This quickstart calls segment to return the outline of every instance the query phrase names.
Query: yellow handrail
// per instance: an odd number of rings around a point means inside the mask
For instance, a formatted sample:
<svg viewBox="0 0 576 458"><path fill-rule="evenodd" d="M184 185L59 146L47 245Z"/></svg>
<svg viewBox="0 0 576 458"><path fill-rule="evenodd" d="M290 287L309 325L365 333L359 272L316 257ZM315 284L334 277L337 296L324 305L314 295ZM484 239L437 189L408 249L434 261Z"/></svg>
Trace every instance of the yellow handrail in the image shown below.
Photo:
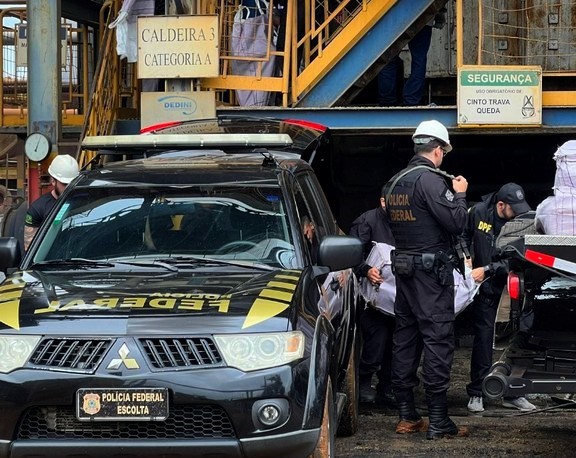
<svg viewBox="0 0 576 458"><path fill-rule="evenodd" d="M88 106L84 120L81 138L90 135L105 135L110 134L119 104L120 96L120 60L116 53L116 47L115 32L107 26L116 16L120 8L120 0L107 0L103 5L100 12L100 29L102 40L100 44L99 57L96 67L95 74ZM79 144L77 155L79 164L82 168L93 159L95 153L87 151L81 151Z"/></svg>

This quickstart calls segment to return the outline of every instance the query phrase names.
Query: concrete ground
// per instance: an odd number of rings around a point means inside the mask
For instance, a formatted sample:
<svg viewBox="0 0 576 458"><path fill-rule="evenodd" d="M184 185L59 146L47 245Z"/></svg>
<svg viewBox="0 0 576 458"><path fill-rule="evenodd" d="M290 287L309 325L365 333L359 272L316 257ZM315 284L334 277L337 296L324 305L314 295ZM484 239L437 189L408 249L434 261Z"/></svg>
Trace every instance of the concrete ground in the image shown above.
<svg viewBox="0 0 576 458"><path fill-rule="evenodd" d="M462 346L456 351L452 374L452 385L448 393L449 399L449 411L452 418L458 425L467 425L472 432L469 438L457 438L434 441L426 440L425 433L406 435L395 434L394 430L397 419L397 411L381 406L362 404L360 411L360 428L355 436L347 438L338 438L336 454L337 458L415 457L442 458L450 456L467 457L575 457L574 444L576 433L576 404L570 403L562 408L548 396L540 395L529 400L540 408L535 413L523 414L518 411L505 408L497 401L488 401L485 412L475 415L469 414L466 407L468 400L465 389L469 374L470 348ZM419 411L426 416L426 407L421 386L417 392L417 402ZM495 360L500 356L502 350L495 350Z"/></svg>

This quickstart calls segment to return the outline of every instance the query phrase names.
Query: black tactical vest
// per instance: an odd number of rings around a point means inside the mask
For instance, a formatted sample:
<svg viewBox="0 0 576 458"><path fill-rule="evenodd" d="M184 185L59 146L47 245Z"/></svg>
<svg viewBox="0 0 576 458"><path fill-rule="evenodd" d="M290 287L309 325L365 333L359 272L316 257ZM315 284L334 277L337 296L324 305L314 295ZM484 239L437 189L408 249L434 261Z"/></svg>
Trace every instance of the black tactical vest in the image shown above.
<svg viewBox="0 0 576 458"><path fill-rule="evenodd" d="M399 179L391 191L390 187L396 178L406 172L406 168L393 177L386 185L386 206L391 228L396 242L395 246L398 251L433 252L440 250L449 250L451 246L449 234L444 230L429 212L424 202L419 202L414 193L415 185L423 173L428 172L428 168L416 168Z"/></svg>

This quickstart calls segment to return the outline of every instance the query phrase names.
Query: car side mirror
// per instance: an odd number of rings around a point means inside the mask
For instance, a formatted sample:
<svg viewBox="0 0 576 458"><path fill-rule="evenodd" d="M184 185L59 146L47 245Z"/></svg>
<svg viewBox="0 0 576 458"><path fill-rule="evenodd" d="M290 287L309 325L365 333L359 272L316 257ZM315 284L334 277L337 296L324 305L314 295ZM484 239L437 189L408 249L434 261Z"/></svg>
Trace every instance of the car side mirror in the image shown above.
<svg viewBox="0 0 576 458"><path fill-rule="evenodd" d="M11 268L17 267L20 263L22 257L22 253L19 241L16 237L0 237L0 271L7 273L7 270Z"/></svg>
<svg viewBox="0 0 576 458"><path fill-rule="evenodd" d="M327 236L322 239L319 247L318 258L318 265L322 266L326 266L332 271L337 271L358 266L363 260L363 246L361 242L358 238L349 236Z"/></svg>

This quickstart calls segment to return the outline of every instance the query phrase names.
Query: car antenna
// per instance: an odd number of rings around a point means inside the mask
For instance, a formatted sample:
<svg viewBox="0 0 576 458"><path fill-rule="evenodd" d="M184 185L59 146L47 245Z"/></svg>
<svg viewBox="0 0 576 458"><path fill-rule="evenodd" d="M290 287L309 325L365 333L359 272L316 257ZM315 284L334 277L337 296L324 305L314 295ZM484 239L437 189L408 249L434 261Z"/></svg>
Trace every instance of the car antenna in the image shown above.
<svg viewBox="0 0 576 458"><path fill-rule="evenodd" d="M263 159L262 166L265 167L275 167L279 166L274 156L267 149L261 148L260 149L256 149L255 152L257 152L264 156L264 161Z"/></svg>

